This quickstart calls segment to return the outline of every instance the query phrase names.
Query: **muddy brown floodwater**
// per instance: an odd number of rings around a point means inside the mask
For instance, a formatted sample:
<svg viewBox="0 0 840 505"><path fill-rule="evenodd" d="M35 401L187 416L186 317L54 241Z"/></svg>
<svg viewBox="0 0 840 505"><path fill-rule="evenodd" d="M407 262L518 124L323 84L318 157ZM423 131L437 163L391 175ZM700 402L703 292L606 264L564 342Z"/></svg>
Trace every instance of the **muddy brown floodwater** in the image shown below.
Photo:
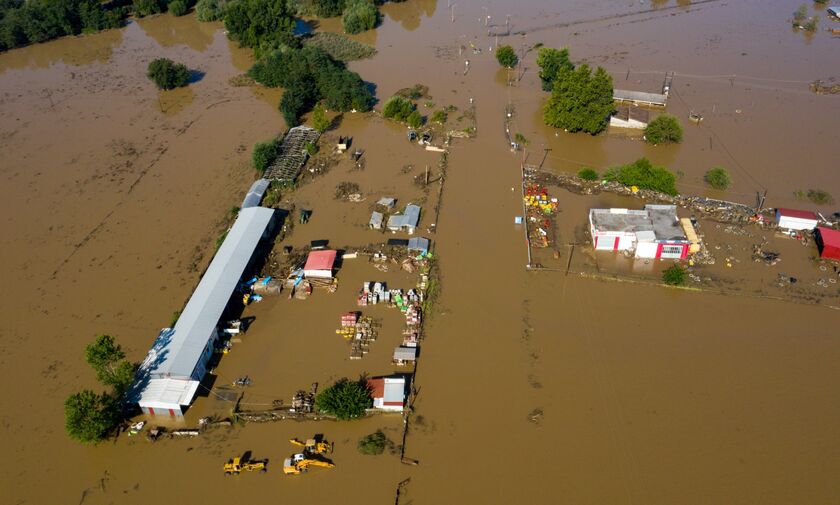
<svg viewBox="0 0 840 505"><path fill-rule="evenodd" d="M420 389L405 454L421 464L407 467L392 455L362 457L355 449L356 439L380 427L396 441L402 420L386 416L350 423L274 423L212 432L196 439L151 444L126 438L91 448L72 443L63 432L62 400L74 390L96 386L81 351L96 333L115 333L134 359L143 357L153 337L189 295L210 255L228 209L238 203L254 175L247 167L251 145L284 129L276 105L278 95L229 86L228 79L248 68L250 56L226 40L219 25L161 16L133 23L124 29L52 42L0 54L0 197L3 225L0 376L4 384L2 486L4 503L252 502L265 499L318 503L393 503L397 483L410 477L400 503L828 503L838 495L840 409L833 386L840 378L836 310L820 306L599 281L549 272L527 272L524 237L512 218L520 214L519 153L509 152L502 125L506 105L513 104L513 129L526 135L531 164L548 148L547 169L575 172L582 164L602 168L645 156L682 173L678 189L752 204L755 191L768 191L768 205L833 210L793 199L795 189L822 188L840 198L840 178L832 163L840 97L811 95L807 82L834 77L838 40L822 30L810 36L791 31L788 19L797 3L772 0L631 3L596 6L584 0L447 4L431 0L385 5L383 25L358 39L377 45L377 57L350 65L384 98L417 82L428 84L435 105L477 106L478 137L453 144L435 243L444 288L427 329L417 381ZM588 138L542 127L534 52L526 55L522 80L509 87L490 51L509 14L512 34L498 43L570 46L573 58L606 66L620 88L658 92L665 71L676 71L669 111L685 120L685 141L679 146L655 147L611 134ZM375 275L361 263L348 265L335 295L316 293L309 301L274 300L253 306L256 324L247 341L219 364L219 376L253 375L253 399L289 396L294 390L341 375L390 372L386 354L395 336L384 336L365 359L350 363L332 330L358 282ZM313 222L296 228L287 242L299 246L314 238L333 238L337 245L363 245L379 237L363 228L371 198L390 192L407 201L424 199L401 166L435 164L436 157L407 145L400 127L351 115L339 130L357 137L369 160L362 173L341 164L283 199L313 209ZM276 467L266 475L224 480L219 465L234 453L249 449L276 462L291 451L285 439L318 431L337 441L336 469L284 480ZM143 76L147 62L160 55L183 61L204 74L186 90L160 94ZM727 192L706 191L701 182L706 168L728 166L735 183ZM357 179L367 200L356 204L332 200L333 184ZM560 229L579 227L585 204L576 195L561 216ZM215 407L211 398L199 398L187 421ZM687 126L689 109L705 115L701 127ZM383 326L397 332L398 318L382 310ZM381 275L391 283L409 282L403 273ZM433 223L425 207L421 228Z"/></svg>

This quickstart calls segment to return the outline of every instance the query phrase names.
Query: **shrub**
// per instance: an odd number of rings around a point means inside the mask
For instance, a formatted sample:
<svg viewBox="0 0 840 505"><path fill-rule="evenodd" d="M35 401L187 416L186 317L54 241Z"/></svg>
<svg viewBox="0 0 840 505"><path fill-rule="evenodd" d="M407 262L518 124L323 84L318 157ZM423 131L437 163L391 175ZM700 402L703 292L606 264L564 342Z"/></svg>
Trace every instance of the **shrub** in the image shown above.
<svg viewBox="0 0 840 505"><path fill-rule="evenodd" d="M807 16L808 9L806 4L802 3L797 9L794 13L793 17L796 22L800 22L804 20Z"/></svg>
<svg viewBox="0 0 840 505"><path fill-rule="evenodd" d="M588 167L581 169L578 173L578 177L584 180L591 181L598 180L598 173L593 169Z"/></svg>
<svg viewBox="0 0 840 505"><path fill-rule="evenodd" d="M417 110L413 110L409 115L407 119L408 124L413 128L418 128L424 124L424 118Z"/></svg>
<svg viewBox="0 0 840 505"><path fill-rule="evenodd" d="M833 204L835 200L831 194L824 190L820 189L810 189L806 190L798 190L793 193L796 199L807 199L816 204L821 205L828 205Z"/></svg>
<svg viewBox="0 0 840 505"><path fill-rule="evenodd" d="M379 11L372 1L368 0L353 0L347 7L344 12L342 20L345 32L351 34L355 34L372 29L379 23L380 19Z"/></svg>
<svg viewBox="0 0 840 505"><path fill-rule="evenodd" d="M731 183L730 175L724 167L714 167L706 172L704 176L704 181L712 187L719 190L724 190L728 188Z"/></svg>
<svg viewBox="0 0 840 505"><path fill-rule="evenodd" d="M222 20L224 15L226 0L198 0L195 6L196 16L199 21L205 22Z"/></svg>
<svg viewBox="0 0 840 505"><path fill-rule="evenodd" d="M164 58L160 58L152 61L149 65L147 71L147 76L156 84L159 89L169 90L187 85L189 80L189 72L186 66L182 64L177 64L171 60Z"/></svg>
<svg viewBox="0 0 840 505"><path fill-rule="evenodd" d="M165 0L133 0L133 10L135 14L140 17L164 12L167 7Z"/></svg>
<svg viewBox="0 0 840 505"><path fill-rule="evenodd" d="M366 381L362 379L353 383L345 378L339 380L333 385L323 390L316 396L315 404L318 411L334 415L339 419L346 420L362 416L367 408L371 407L372 403L371 393Z"/></svg>
<svg viewBox="0 0 840 505"><path fill-rule="evenodd" d="M686 270L676 263L662 272L662 282L668 285L672 285L676 286L683 285L686 281L687 274Z"/></svg>
<svg viewBox="0 0 840 505"><path fill-rule="evenodd" d="M522 133L518 132L514 135L514 139L518 144L523 145L527 145L529 142L527 138L522 134Z"/></svg>
<svg viewBox="0 0 840 505"><path fill-rule="evenodd" d="M623 166L610 168L604 174L604 179L621 183L626 186L636 186L640 188L657 191L671 195L677 195L675 175L663 167L653 166L647 158L641 158L633 163Z"/></svg>
<svg viewBox="0 0 840 505"><path fill-rule="evenodd" d="M72 438L84 443L95 443L101 441L113 430L120 420L120 409L118 401L112 396L104 393L99 395L89 390L84 390L79 393L73 394L67 398L64 405L65 415L65 428L68 435Z"/></svg>
<svg viewBox="0 0 840 505"><path fill-rule="evenodd" d="M357 447L359 452L366 455L378 455L383 453L388 442L386 435L380 430L379 430L358 440Z"/></svg>
<svg viewBox="0 0 840 505"><path fill-rule="evenodd" d="M431 121L440 124L445 124L447 120L448 116L446 110L438 110L440 111L435 111L431 117Z"/></svg>
<svg viewBox="0 0 840 505"><path fill-rule="evenodd" d="M318 132L322 133L328 129L330 125L330 120L326 116L324 108L321 104L317 104L313 110L312 115L312 120L313 126Z"/></svg>
<svg viewBox="0 0 840 505"><path fill-rule="evenodd" d="M805 31L812 32L816 31L819 19L819 16L813 16L801 26Z"/></svg>
<svg viewBox="0 0 840 505"><path fill-rule="evenodd" d="M648 124L645 130L645 140L649 143L655 144L678 143L682 141L682 129L677 118L668 114L661 114Z"/></svg>
<svg viewBox="0 0 840 505"><path fill-rule="evenodd" d="M392 119L403 122L407 120L409 116L415 109L415 105L410 101L402 96L394 95L386 102L383 108L383 116Z"/></svg>
<svg viewBox="0 0 840 505"><path fill-rule="evenodd" d="M583 131L594 135L604 130L614 106L612 78L600 66L593 75L589 66L584 63L574 70L560 72L552 85L552 93L543 109L544 124L557 128L561 128L573 132Z"/></svg>
<svg viewBox="0 0 840 505"><path fill-rule="evenodd" d="M263 174L271 165L276 159L279 154L281 143L279 139L275 139L265 142L256 143L253 148L252 155L252 165L255 170L261 174Z"/></svg>
<svg viewBox="0 0 840 505"><path fill-rule="evenodd" d="M188 13L190 9L190 7L186 0L174 0L168 4L168 8L169 12L175 16L182 16Z"/></svg>
<svg viewBox="0 0 840 505"><path fill-rule="evenodd" d="M512 68L517 65L518 61L519 61L514 49L509 45L504 45L498 47L496 51L496 58L499 64L506 68Z"/></svg>

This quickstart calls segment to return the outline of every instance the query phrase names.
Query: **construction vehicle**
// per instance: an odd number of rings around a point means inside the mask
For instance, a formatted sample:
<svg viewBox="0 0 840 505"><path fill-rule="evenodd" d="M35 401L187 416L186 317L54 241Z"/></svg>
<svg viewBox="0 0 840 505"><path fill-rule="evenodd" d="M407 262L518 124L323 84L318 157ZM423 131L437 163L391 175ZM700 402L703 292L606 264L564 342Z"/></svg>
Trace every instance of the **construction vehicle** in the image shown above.
<svg viewBox="0 0 840 505"><path fill-rule="evenodd" d="M332 453L334 448L332 443L330 443L324 440L322 435L315 435L315 437L308 439L304 442L296 438L290 439L289 442L298 446L303 447L303 452L305 455L316 454L323 454Z"/></svg>
<svg viewBox="0 0 840 505"><path fill-rule="evenodd" d="M237 475L243 471L258 471L264 474L267 470L267 460L251 460L240 457L234 457L224 464L224 471L225 475Z"/></svg>
<svg viewBox="0 0 840 505"><path fill-rule="evenodd" d="M315 466L327 468L332 468L336 465L332 463L324 460L311 458L302 453L299 453L285 459L283 468L284 474L291 475L297 475L306 472L309 466Z"/></svg>

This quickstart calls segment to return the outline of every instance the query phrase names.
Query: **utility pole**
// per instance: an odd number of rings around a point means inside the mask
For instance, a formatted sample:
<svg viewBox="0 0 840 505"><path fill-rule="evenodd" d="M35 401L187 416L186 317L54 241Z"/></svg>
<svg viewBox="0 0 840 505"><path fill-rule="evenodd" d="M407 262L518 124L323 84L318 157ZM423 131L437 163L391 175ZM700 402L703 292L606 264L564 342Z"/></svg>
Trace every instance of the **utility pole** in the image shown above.
<svg viewBox="0 0 840 505"><path fill-rule="evenodd" d="M454 16L455 6L458 4L453 4L450 6L451 16L451 22L453 22L454 24L455 14Z"/></svg>
<svg viewBox="0 0 840 505"><path fill-rule="evenodd" d="M510 14L506 15L506 29L507 35L510 35Z"/></svg>
<svg viewBox="0 0 840 505"><path fill-rule="evenodd" d="M541 170L549 152L553 149L550 148L544 148L544 155L541 161L539 166L539 170Z"/></svg>

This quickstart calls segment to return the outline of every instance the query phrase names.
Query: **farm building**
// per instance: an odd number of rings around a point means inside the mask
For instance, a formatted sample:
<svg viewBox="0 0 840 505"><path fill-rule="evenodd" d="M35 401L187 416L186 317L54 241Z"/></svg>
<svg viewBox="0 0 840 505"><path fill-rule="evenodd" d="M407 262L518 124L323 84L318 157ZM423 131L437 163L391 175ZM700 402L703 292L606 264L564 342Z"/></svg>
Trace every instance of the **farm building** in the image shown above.
<svg viewBox="0 0 840 505"><path fill-rule="evenodd" d="M393 356L393 362L399 366L403 366L408 364L412 364L416 362L417 354L417 347L401 346L395 348Z"/></svg>
<svg viewBox="0 0 840 505"><path fill-rule="evenodd" d="M667 94L662 94L615 89L613 95L614 101L621 103L627 103L635 105L658 106L665 107L667 103Z"/></svg>
<svg viewBox="0 0 840 505"><path fill-rule="evenodd" d="M413 204L407 205L404 213L399 215L393 215L389 217L387 225L388 229L393 232L404 231L409 234L413 234L419 222L420 212L421 211L420 207Z"/></svg>
<svg viewBox="0 0 840 505"><path fill-rule="evenodd" d="M241 205L242 209L259 206L260 203L271 182L266 179L259 179L253 183L246 195Z"/></svg>
<svg viewBox="0 0 840 505"><path fill-rule="evenodd" d="M329 279L333 277L334 266L338 252L334 250L318 250L316 251L311 251L308 256L304 268L304 276L308 278L322 278Z"/></svg>
<svg viewBox="0 0 840 505"><path fill-rule="evenodd" d="M840 231L824 227L818 227L815 233L815 240L820 253L820 257L825 259L840 260Z"/></svg>
<svg viewBox="0 0 840 505"><path fill-rule="evenodd" d="M648 258L681 259L687 256L690 243L681 226L676 213L676 205L646 205L643 210L614 209L590 209L590 229L595 250L634 251L636 258Z"/></svg>
<svg viewBox="0 0 840 505"><path fill-rule="evenodd" d="M778 208L776 211L776 222L779 228L790 230L812 230L817 227L818 219L815 213L808 211L784 208Z"/></svg>
<svg viewBox="0 0 840 505"><path fill-rule="evenodd" d="M649 120L649 112L645 109L633 106L619 106L614 114L610 118L610 127L634 129L643 129L647 127Z"/></svg>
<svg viewBox="0 0 840 505"><path fill-rule="evenodd" d="M405 405L406 391L406 377L398 376L391 377L381 377L368 380L368 383L372 390L373 403L373 407L377 409L395 411L402 411Z"/></svg>
<svg viewBox="0 0 840 505"><path fill-rule="evenodd" d="M130 396L146 414L155 415L181 416L184 408L190 405L206 372L207 364L213 354L219 332L217 326L222 315L243 274L250 264L260 241L268 235L274 214L273 209L253 207L241 211L174 326L161 331L138 371L135 384L131 387Z"/></svg>
<svg viewBox="0 0 840 505"><path fill-rule="evenodd" d="M381 230L383 226L384 216L381 212L373 211L369 222L369 228L376 230Z"/></svg>
<svg viewBox="0 0 840 505"><path fill-rule="evenodd" d="M388 197L383 197L376 202L377 205L390 209L394 207L396 201L394 198Z"/></svg>

